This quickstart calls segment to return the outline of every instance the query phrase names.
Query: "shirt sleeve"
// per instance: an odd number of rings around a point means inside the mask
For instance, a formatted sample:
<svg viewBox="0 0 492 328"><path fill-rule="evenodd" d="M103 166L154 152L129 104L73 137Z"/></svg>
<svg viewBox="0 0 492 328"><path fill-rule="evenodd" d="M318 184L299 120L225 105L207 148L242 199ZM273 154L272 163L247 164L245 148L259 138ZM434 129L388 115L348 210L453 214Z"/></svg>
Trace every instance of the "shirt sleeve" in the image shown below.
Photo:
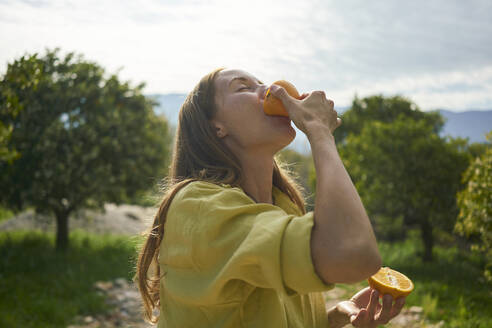
<svg viewBox="0 0 492 328"><path fill-rule="evenodd" d="M255 203L238 188L226 188L206 182L195 182L183 188L176 196L169 209L166 222L163 246L168 248L161 260L174 282L175 293L182 293L179 288L185 288L187 296L212 302L228 299L233 295L241 295L241 285L245 283L255 287L275 289L278 293L295 294L304 294L328 290L334 286L322 281L315 271L311 255L310 241L313 224L313 211L301 216L289 214L279 207L271 204Z"/></svg>

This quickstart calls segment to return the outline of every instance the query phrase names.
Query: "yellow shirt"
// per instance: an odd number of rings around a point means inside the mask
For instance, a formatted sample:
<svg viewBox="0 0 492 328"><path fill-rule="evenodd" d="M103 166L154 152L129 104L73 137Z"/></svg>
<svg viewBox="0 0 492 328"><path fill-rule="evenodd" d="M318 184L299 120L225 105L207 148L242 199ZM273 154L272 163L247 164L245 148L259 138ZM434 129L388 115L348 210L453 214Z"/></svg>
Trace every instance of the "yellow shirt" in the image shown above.
<svg viewBox="0 0 492 328"><path fill-rule="evenodd" d="M199 181L195 181L182 188L176 195L169 208L159 255L159 263L161 270L160 298L161 302L158 328L237 327L328 327L327 316L322 292L331 289L333 285L324 283L315 272L310 251L310 240L313 223L313 211L304 215L288 196L274 186L272 192L276 204L256 203L239 188Z"/></svg>

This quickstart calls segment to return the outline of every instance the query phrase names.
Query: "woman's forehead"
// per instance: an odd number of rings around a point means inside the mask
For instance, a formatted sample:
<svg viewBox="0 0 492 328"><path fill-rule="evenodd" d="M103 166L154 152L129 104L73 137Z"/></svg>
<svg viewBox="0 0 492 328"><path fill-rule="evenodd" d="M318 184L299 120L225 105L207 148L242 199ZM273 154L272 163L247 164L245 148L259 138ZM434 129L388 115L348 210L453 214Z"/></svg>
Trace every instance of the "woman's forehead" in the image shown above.
<svg viewBox="0 0 492 328"><path fill-rule="evenodd" d="M245 79L253 81L257 81L257 78L251 74L245 71L237 69L226 69L221 71L220 71L218 75L217 80L218 87L222 89L227 88L232 81L238 79L238 80Z"/></svg>

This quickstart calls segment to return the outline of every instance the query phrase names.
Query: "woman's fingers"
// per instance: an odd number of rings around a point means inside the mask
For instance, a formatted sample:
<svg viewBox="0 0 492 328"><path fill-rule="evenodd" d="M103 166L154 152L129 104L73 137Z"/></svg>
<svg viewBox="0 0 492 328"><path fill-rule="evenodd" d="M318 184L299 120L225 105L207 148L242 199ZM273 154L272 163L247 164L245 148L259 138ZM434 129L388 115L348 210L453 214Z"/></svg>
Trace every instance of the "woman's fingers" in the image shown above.
<svg viewBox="0 0 492 328"><path fill-rule="evenodd" d="M390 294L385 294L383 297L383 304L381 310L375 319L380 323L385 324L391 319L392 307L393 302L393 298Z"/></svg>
<svg viewBox="0 0 492 328"><path fill-rule="evenodd" d="M273 84L270 88L270 92L276 97L280 99L284 105L285 106L287 106L287 104L292 103L296 101L297 100L288 94L288 93L283 87Z"/></svg>
<svg viewBox="0 0 492 328"><path fill-rule="evenodd" d="M394 305L391 311L390 318L391 319L398 315L401 311L404 305L406 300L405 297L401 297L396 300Z"/></svg>
<svg viewBox="0 0 492 328"><path fill-rule="evenodd" d="M375 316L375 314L379 304L379 294L377 290L373 290L371 294L369 303L367 308L368 316L371 320L373 320Z"/></svg>
<svg viewBox="0 0 492 328"><path fill-rule="evenodd" d="M364 324L367 323L368 319L367 310L363 309L361 309L358 313L357 315L354 315L350 317L351 324L356 327L359 327Z"/></svg>
<svg viewBox="0 0 492 328"><path fill-rule="evenodd" d="M370 297L372 290L370 287L365 287L365 288L356 293L351 299L351 301L358 305L360 307L366 307L369 302Z"/></svg>
<svg viewBox="0 0 492 328"><path fill-rule="evenodd" d="M405 297L400 298L393 302L393 298L390 294L385 294L382 299L382 306L379 302L379 291L366 288L358 293L348 302L343 302L344 304L339 304L341 310L349 316L351 324L356 327L376 327L381 324L386 324L394 317L399 314L405 303Z"/></svg>
<svg viewBox="0 0 492 328"><path fill-rule="evenodd" d="M298 99L301 100L305 98L310 94L308 93L304 93L301 95L300 96Z"/></svg>

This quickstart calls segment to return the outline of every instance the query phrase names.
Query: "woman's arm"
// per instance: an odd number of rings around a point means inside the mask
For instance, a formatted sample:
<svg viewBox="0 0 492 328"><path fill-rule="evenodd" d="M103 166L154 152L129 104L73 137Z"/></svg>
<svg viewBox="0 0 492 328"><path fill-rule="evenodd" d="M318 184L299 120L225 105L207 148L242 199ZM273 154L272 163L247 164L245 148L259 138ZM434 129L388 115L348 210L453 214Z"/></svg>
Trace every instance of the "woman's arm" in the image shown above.
<svg viewBox="0 0 492 328"><path fill-rule="evenodd" d="M364 279L378 271L381 265L381 259L372 227L360 198L339 156L332 133L328 128L320 124L307 127L307 133L311 146L317 177L314 217L315 222L312 233L311 245L313 261L316 269L321 278L330 283L353 283Z"/></svg>
<svg viewBox="0 0 492 328"><path fill-rule="evenodd" d="M314 224L311 237L311 252L315 268L319 276L328 283L353 283L364 279L378 271L381 265L381 261L372 227L360 198L339 156L332 133L341 123L334 108L334 102L326 98L324 91L314 91L310 94L303 94L300 100L292 98L284 89L273 84L270 91L282 101L292 120L298 128L306 134L310 142L316 170L317 180L314 216Z"/></svg>

